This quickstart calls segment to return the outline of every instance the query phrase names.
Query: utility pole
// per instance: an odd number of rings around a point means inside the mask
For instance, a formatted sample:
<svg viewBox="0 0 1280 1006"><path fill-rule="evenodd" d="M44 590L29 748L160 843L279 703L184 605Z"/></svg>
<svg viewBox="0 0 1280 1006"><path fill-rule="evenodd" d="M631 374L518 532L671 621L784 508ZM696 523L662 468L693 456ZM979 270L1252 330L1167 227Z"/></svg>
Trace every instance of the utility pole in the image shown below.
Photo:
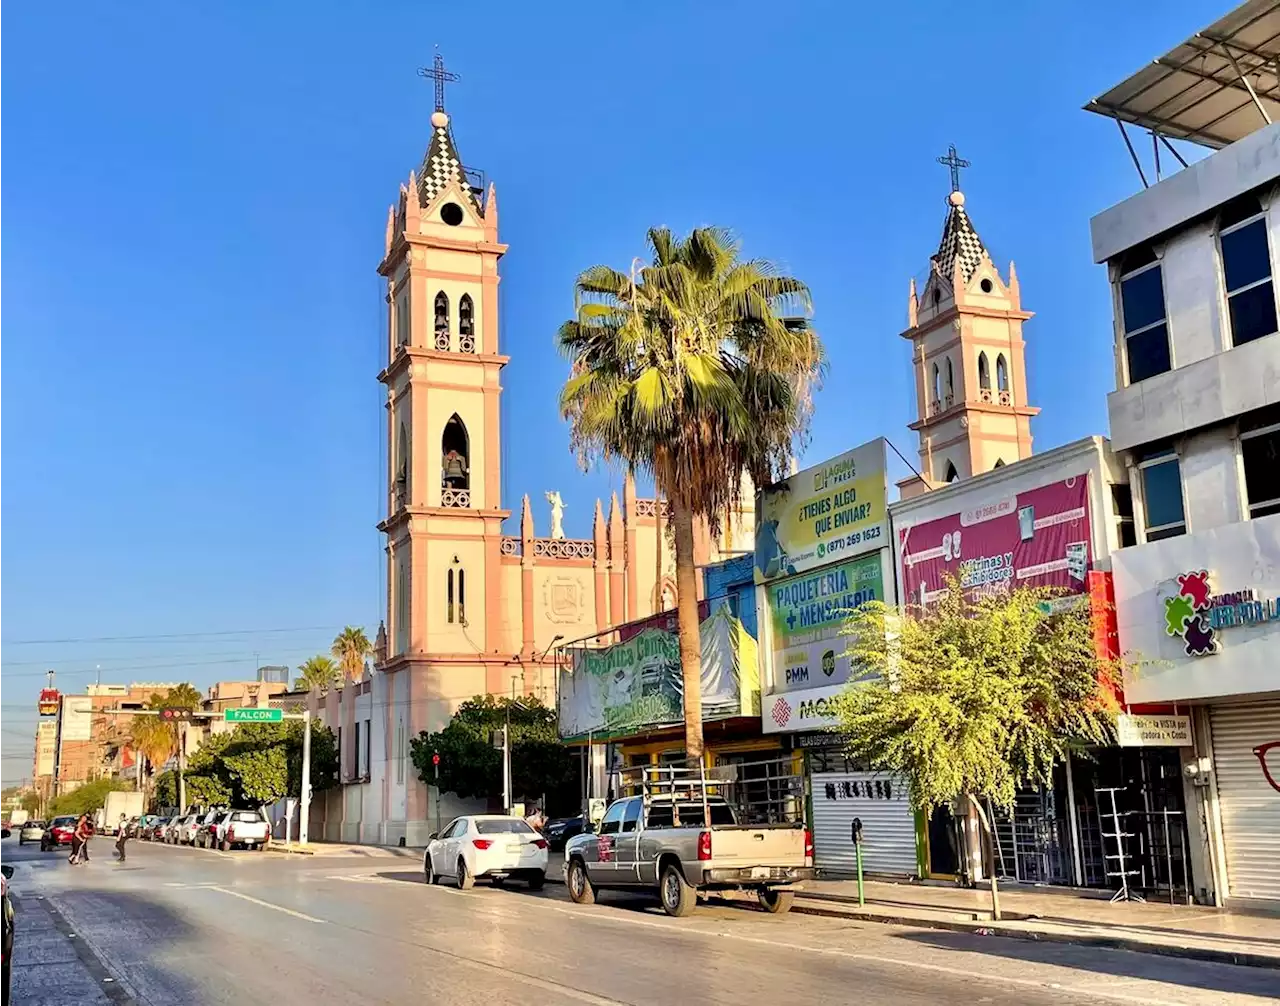
<svg viewBox="0 0 1280 1006"><path fill-rule="evenodd" d="M187 806L185 782L185 761L187 742L187 729L188 723L184 720L179 723L179 744L178 763L179 785L179 814L185 814Z"/></svg>
<svg viewBox="0 0 1280 1006"><path fill-rule="evenodd" d="M305 845L308 843L309 817L309 810L311 798L311 712L308 708L303 715L303 752L300 806L299 844Z"/></svg>

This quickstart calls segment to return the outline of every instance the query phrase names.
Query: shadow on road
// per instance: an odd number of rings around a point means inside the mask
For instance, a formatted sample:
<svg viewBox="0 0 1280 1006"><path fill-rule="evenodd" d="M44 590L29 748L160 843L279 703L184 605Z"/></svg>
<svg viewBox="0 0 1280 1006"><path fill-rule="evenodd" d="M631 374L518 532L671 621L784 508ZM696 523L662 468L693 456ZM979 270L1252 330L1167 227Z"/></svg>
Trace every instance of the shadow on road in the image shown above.
<svg viewBox="0 0 1280 1006"><path fill-rule="evenodd" d="M1085 945L1035 942L996 935L986 936L930 930L900 933L899 938L909 942L957 952L985 954L1023 962L1056 966L1107 976L1144 979L1212 991L1274 997L1280 985L1280 970L1205 962L1179 957L1150 954Z"/></svg>

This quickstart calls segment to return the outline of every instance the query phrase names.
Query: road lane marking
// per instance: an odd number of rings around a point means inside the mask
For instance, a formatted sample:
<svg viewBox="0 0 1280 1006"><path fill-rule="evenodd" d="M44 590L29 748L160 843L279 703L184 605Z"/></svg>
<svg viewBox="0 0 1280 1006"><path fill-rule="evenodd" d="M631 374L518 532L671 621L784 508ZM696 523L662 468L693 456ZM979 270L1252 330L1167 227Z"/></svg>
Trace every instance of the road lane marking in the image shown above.
<svg viewBox="0 0 1280 1006"><path fill-rule="evenodd" d="M327 924L327 920L322 919L278 905L260 899L228 888L214 885L207 885L206 888L225 894L242 899L266 908L278 911L303 920L319 924Z"/></svg>

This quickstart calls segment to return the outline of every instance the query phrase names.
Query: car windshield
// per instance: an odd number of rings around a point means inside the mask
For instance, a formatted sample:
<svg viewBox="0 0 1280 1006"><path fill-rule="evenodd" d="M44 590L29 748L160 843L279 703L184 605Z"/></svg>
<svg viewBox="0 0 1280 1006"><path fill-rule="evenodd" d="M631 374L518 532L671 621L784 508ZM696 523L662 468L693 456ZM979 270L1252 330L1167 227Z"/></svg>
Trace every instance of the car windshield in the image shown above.
<svg viewBox="0 0 1280 1006"><path fill-rule="evenodd" d="M63 816L53 819L52 824L53 827L67 827L74 826L77 819L73 816Z"/></svg>
<svg viewBox="0 0 1280 1006"><path fill-rule="evenodd" d="M483 819L475 821L478 834L531 834L535 832L525 821L514 818L507 819Z"/></svg>
<svg viewBox="0 0 1280 1006"><path fill-rule="evenodd" d="M262 820L258 813L253 811L238 811L229 816L233 822L257 823Z"/></svg>

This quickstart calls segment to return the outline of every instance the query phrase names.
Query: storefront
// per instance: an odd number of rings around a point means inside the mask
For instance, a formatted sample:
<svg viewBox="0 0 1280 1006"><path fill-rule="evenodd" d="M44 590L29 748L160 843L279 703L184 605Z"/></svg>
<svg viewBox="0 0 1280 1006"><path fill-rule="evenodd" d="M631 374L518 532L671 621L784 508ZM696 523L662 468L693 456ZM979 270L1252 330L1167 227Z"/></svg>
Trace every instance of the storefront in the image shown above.
<svg viewBox="0 0 1280 1006"><path fill-rule="evenodd" d="M1121 646L1138 664L1125 681L1125 697L1131 702L1174 704L1191 715L1191 737L1182 752L1181 768L1187 803L1194 808L1189 824L1192 867L1199 899L1217 904L1275 907L1280 901L1280 670L1280 516L1275 514L1119 551L1114 560L1117 619Z"/></svg>

